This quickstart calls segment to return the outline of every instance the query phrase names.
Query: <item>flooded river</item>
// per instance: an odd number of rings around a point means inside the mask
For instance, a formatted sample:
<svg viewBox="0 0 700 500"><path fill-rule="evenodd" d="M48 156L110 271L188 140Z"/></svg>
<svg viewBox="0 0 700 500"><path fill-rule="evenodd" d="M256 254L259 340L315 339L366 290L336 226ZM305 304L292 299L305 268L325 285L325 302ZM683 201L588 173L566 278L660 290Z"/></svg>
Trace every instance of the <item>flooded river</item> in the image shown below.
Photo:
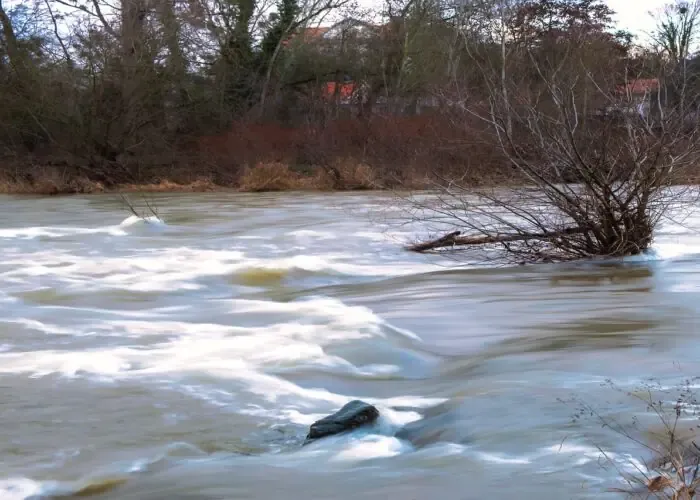
<svg viewBox="0 0 700 500"><path fill-rule="evenodd" d="M628 418L645 409L605 383L611 378L624 392L652 376L669 385L698 374L700 299L700 217L662 228L649 255L627 261L491 268L405 252L401 246L416 228L389 224L376 214L387 203L382 195L298 195L189 194L152 196L164 223L131 217L114 196L54 198L0 198L0 478L0 500L17 500L67 496L137 500L356 499L599 498L618 483L618 472L647 457L637 444L601 426L596 418L572 418L579 408L567 400L578 397L608 417ZM354 398L376 404L382 415L376 427L302 446L308 425ZM398 428L424 418L428 431L419 445L395 437Z"/></svg>

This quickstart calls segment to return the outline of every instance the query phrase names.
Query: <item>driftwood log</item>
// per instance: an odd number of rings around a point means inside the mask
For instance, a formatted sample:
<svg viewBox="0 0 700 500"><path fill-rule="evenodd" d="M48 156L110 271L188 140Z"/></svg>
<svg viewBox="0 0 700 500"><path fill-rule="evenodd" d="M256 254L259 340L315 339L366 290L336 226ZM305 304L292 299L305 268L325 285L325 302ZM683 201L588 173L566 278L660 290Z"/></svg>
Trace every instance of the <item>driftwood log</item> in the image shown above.
<svg viewBox="0 0 700 500"><path fill-rule="evenodd" d="M569 235L584 233L590 229L576 226L574 227L568 227L560 230L535 233L509 233L481 236L462 236L460 231L449 233L439 238L414 244L407 247L407 250L420 253L426 252L437 249L458 246L479 245L505 243L533 240L549 240Z"/></svg>

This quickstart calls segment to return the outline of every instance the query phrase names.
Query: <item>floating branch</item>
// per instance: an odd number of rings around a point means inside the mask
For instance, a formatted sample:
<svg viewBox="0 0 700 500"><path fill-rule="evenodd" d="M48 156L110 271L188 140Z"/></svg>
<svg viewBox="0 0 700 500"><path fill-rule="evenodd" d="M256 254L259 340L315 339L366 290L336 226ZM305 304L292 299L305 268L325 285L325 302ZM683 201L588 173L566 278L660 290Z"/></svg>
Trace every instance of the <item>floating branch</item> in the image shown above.
<svg viewBox="0 0 700 500"><path fill-rule="evenodd" d="M591 228L587 228L574 226L565 228L561 230L533 233L523 232L507 234L499 234L484 236L461 236L461 231L452 232L436 239L414 244L407 247L407 250L420 253L427 252L436 249L457 246L474 246L492 244L507 243L520 241L537 240L541 241L554 239L575 234L581 234L586 232Z"/></svg>

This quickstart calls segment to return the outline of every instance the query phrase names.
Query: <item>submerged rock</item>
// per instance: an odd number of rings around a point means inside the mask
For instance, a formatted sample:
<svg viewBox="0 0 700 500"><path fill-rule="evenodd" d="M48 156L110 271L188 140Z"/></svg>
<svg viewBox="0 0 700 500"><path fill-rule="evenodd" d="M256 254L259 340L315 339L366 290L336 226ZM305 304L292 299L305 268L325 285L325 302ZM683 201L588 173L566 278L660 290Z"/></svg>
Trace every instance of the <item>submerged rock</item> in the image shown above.
<svg viewBox="0 0 700 500"><path fill-rule="evenodd" d="M470 440L467 422L466 406L462 400L452 400L433 407L426 410L421 419L407 424L396 433L397 438L410 442L414 447L419 448L442 442L447 442L463 444Z"/></svg>
<svg viewBox="0 0 700 500"><path fill-rule="evenodd" d="M468 406L462 398L450 400L427 409L393 407L397 411L419 411L423 415L419 420L406 424L396 432L394 437L409 442L414 448L421 448L439 443L450 443L465 444L471 441ZM311 425L307 436L304 445L308 444L318 439L350 431L373 423L379 418L380 414L376 407L360 400L355 400L348 403L335 413L315 422Z"/></svg>
<svg viewBox="0 0 700 500"><path fill-rule="evenodd" d="M348 403L335 413L313 423L310 428L304 444L307 444L317 439L345 432L367 425L374 423L379 417L379 411L374 406L359 400L355 400Z"/></svg>

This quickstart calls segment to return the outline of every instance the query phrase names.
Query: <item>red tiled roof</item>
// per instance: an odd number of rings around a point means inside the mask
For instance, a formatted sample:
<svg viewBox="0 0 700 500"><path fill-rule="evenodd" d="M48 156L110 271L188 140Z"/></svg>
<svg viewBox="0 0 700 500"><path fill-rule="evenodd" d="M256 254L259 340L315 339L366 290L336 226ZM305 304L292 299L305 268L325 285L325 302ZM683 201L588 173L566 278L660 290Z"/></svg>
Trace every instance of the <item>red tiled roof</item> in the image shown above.
<svg viewBox="0 0 700 500"><path fill-rule="evenodd" d="M644 94L655 91L659 89L659 81L656 77L652 79L637 79L628 81L627 83L618 87L619 91L622 92L632 94Z"/></svg>
<svg viewBox="0 0 700 500"><path fill-rule="evenodd" d="M307 42L320 38L329 31L330 27L312 27L310 28L301 28L295 33L290 34L282 43L283 46L287 46L291 41L298 37L300 37L302 41Z"/></svg>
<svg viewBox="0 0 700 500"><path fill-rule="evenodd" d="M340 83L339 85L335 82L327 82L324 89L323 93L325 98L330 98L335 96L337 91L339 98L350 98L355 91L356 87L355 83Z"/></svg>
<svg viewBox="0 0 700 500"><path fill-rule="evenodd" d="M314 27L310 28L306 28L302 29L299 33L303 38L305 40L309 40L321 37L329 31L330 27Z"/></svg>

